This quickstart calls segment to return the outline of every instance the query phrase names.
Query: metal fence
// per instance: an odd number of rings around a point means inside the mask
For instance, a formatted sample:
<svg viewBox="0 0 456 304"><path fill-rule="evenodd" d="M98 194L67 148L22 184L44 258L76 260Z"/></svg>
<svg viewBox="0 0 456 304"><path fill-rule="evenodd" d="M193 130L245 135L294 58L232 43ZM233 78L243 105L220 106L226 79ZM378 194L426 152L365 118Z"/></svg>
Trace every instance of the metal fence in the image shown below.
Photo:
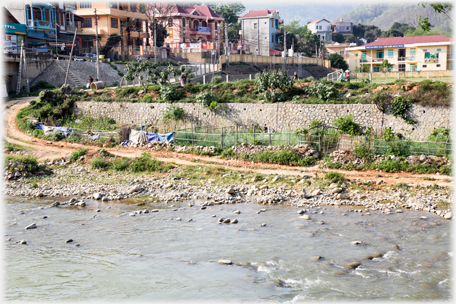
<svg viewBox="0 0 456 304"><path fill-rule="evenodd" d="M305 144L309 145L323 156L338 150L352 151L358 145L364 145L368 147L376 154L383 155L389 153L404 155L422 155L449 156L452 152L452 142L433 142L402 140L393 140L387 141L380 138L371 139L366 136L351 136L343 134L336 128L331 126L315 127L304 133L288 131L289 132L274 132L270 130L257 127L251 127L249 128L237 126L219 128L215 128L208 126L192 126L191 128L175 131L175 136L174 143L179 145L188 146L213 146L225 149L242 143L254 145L268 145L272 146Z"/></svg>

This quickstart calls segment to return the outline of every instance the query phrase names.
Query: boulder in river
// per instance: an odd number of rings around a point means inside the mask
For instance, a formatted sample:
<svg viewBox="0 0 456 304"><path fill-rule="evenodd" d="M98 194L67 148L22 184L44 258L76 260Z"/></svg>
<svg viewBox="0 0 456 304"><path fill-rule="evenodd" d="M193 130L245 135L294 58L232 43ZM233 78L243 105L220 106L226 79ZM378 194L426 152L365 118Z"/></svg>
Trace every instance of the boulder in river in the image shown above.
<svg viewBox="0 0 456 304"><path fill-rule="evenodd" d="M24 229L33 229L37 228L37 225L34 223L33 223L29 225Z"/></svg>
<svg viewBox="0 0 456 304"><path fill-rule="evenodd" d="M218 263L222 264L231 265L232 263L232 261L230 260L219 260Z"/></svg>

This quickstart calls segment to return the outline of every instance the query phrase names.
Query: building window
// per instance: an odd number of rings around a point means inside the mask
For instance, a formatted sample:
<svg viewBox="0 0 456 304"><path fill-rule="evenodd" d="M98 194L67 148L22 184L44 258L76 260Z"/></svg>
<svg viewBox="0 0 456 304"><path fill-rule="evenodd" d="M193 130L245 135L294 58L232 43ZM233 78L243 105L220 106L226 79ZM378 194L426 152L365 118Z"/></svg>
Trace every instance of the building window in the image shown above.
<svg viewBox="0 0 456 304"><path fill-rule="evenodd" d="M388 52L388 58L393 58L394 56L394 49L389 49Z"/></svg>
<svg viewBox="0 0 456 304"><path fill-rule="evenodd" d="M440 52L442 50L439 48L438 47L437 52Z"/></svg>
<svg viewBox="0 0 456 304"><path fill-rule="evenodd" d="M199 23L196 19L193 23L193 28L197 29L199 25Z"/></svg>
<svg viewBox="0 0 456 304"><path fill-rule="evenodd" d="M137 3L133 2L130 4L130 11L133 12L137 12Z"/></svg>
<svg viewBox="0 0 456 304"><path fill-rule="evenodd" d="M91 8L91 2L80 2L80 6L81 10L83 8Z"/></svg>
<svg viewBox="0 0 456 304"><path fill-rule="evenodd" d="M186 20L184 19L182 19L182 27L185 27L186 25Z"/></svg>
<svg viewBox="0 0 456 304"><path fill-rule="evenodd" d="M428 66L426 65L421 66L424 68L425 68Z"/></svg>
<svg viewBox="0 0 456 304"><path fill-rule="evenodd" d="M380 71L380 67L378 66L374 66L373 68L373 72L379 72Z"/></svg>
<svg viewBox="0 0 456 304"><path fill-rule="evenodd" d="M118 19L116 18L111 18L111 28L118 28Z"/></svg>
<svg viewBox="0 0 456 304"><path fill-rule="evenodd" d="M84 18L83 25L82 23L82 28L92 28L92 18Z"/></svg>
<svg viewBox="0 0 456 304"><path fill-rule="evenodd" d="M109 7L115 9L117 9L118 8L117 3L118 2L109 2Z"/></svg>
<svg viewBox="0 0 456 304"><path fill-rule="evenodd" d="M401 72L405 72L406 66L405 64L399 64L398 67L398 71Z"/></svg>
<svg viewBox="0 0 456 304"><path fill-rule="evenodd" d="M384 52L382 49L381 51L377 51L376 54L376 58L379 59L383 59L384 57Z"/></svg>
<svg viewBox="0 0 456 304"><path fill-rule="evenodd" d="M202 21L202 27L207 27L207 22L206 21Z"/></svg>
<svg viewBox="0 0 456 304"><path fill-rule="evenodd" d="M339 53L340 55L344 55L344 50L340 50Z"/></svg>
<svg viewBox="0 0 456 304"><path fill-rule="evenodd" d="M346 27L346 30L349 30L349 27Z"/></svg>
<svg viewBox="0 0 456 304"><path fill-rule="evenodd" d="M170 18L168 20L168 27L173 27L173 20L174 19Z"/></svg>
<svg viewBox="0 0 456 304"><path fill-rule="evenodd" d="M274 28L274 20L271 20L271 28Z"/></svg>
<svg viewBox="0 0 456 304"><path fill-rule="evenodd" d="M423 49L423 52L427 52L427 49Z"/></svg>
<svg viewBox="0 0 456 304"><path fill-rule="evenodd" d="M437 64L436 67L440 67L440 64Z"/></svg>
<svg viewBox="0 0 456 304"><path fill-rule="evenodd" d="M253 26L254 29L257 29L257 23L254 23Z"/></svg>

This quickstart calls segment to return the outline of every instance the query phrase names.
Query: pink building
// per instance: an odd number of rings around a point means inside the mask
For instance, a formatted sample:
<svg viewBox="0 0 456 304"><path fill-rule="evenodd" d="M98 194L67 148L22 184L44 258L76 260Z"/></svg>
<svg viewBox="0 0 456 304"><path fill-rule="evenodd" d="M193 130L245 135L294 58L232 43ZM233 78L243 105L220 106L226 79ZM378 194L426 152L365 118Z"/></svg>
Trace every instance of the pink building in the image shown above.
<svg viewBox="0 0 456 304"><path fill-rule="evenodd" d="M172 49L179 49L183 52L200 52L205 50L216 49L217 44L222 42L223 18L221 17L206 5L198 6L193 6L177 4L170 8L168 4L164 4L162 11L158 6L156 14L157 19L163 20L167 19L167 23L168 36L165 40L165 44Z"/></svg>

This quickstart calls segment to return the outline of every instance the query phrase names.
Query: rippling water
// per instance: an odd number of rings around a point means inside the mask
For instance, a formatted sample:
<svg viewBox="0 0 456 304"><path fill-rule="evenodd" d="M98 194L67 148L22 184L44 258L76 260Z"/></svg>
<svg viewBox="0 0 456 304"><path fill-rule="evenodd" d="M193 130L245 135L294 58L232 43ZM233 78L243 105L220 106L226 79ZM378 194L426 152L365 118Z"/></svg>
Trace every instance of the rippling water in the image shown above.
<svg viewBox="0 0 456 304"><path fill-rule="evenodd" d="M362 215L345 207L330 207L312 208L309 214L314 221L298 219L297 208L282 206L268 206L266 212L256 213L262 206L251 203L208 207L205 211L184 203L175 205L157 204L152 208L159 208L161 212L129 216L129 212L146 208L126 203L104 203L89 200L87 207L63 207L43 209L35 209L53 202L48 200L24 200L20 198L6 198L6 234L5 257L6 262L5 295L7 300L156 300L276 301L337 300L400 300L449 299L451 290L451 235L450 222L430 213L407 211L401 214L384 215L377 211L370 211L371 215ZM217 224L218 217L238 219L239 224ZM352 262L361 262L356 270L348 270L345 266ZM219 259L231 259L235 265L218 264ZM28 230L23 228L34 222L39 228ZM385 255L369 260L364 257L381 253ZM366 245L350 245L354 241L364 241ZM321 261L312 260L313 256L322 256ZM17 244L22 239L27 240L27 245ZM233 210L240 210L242 214L233 214ZM401 250L394 249L392 245L398 245ZM427 220L418 220L423 214ZM33 209L20 214L20 210ZM71 238L73 243L64 243Z"/></svg>

